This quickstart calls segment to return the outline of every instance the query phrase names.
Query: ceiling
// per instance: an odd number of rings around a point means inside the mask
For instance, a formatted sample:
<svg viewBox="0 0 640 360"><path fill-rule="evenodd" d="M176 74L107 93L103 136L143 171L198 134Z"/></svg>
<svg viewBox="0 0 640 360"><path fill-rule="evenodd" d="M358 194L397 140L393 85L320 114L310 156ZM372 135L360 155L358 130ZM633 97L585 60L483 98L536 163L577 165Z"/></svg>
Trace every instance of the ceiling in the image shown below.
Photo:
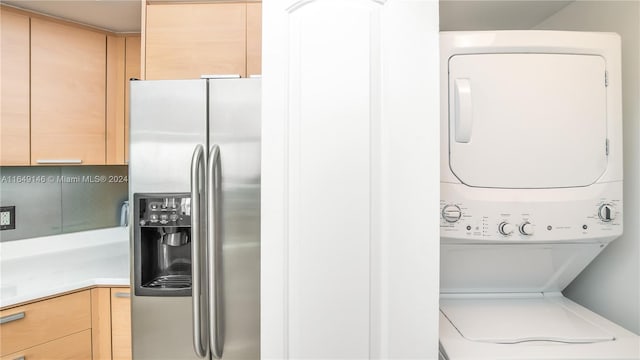
<svg viewBox="0 0 640 360"><path fill-rule="evenodd" d="M532 28L574 1L546 0L500 0L496 1L472 0L440 0L440 30L446 31L463 30L526 30Z"/></svg>
<svg viewBox="0 0 640 360"><path fill-rule="evenodd" d="M45 14L69 20L118 33L123 33L132 32L139 33L141 24L141 0L0 0L4 4Z"/></svg>
<svg viewBox="0 0 640 360"><path fill-rule="evenodd" d="M530 29L572 2L556 0L440 0L440 30L483 30ZM0 0L0 2L13 6L38 12L116 32L140 32L141 0Z"/></svg>

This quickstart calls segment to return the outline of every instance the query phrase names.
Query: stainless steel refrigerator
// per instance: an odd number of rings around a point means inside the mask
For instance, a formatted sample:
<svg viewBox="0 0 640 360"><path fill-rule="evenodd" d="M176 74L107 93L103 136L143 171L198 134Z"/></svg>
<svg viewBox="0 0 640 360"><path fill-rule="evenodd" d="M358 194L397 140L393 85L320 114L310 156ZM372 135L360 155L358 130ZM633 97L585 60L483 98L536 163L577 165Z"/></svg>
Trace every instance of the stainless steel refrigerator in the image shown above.
<svg viewBox="0 0 640 360"><path fill-rule="evenodd" d="M259 359L260 333L260 133L260 79L213 79L131 81L129 178L130 182L129 198L134 207L130 215L132 267L132 342L134 359Z"/></svg>

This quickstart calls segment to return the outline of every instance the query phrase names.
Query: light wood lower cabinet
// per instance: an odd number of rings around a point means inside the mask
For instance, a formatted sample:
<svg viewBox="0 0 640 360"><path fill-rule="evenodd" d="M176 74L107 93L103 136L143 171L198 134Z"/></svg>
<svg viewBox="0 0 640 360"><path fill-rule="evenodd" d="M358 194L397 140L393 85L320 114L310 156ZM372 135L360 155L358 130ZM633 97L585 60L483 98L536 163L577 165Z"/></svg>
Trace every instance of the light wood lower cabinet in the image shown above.
<svg viewBox="0 0 640 360"><path fill-rule="evenodd" d="M88 290L84 290L69 294L17 306L0 311L1 324L0 329L0 360L13 360L17 359L34 360L56 360L60 359L73 360L126 360L131 359L130 288L119 288L98 287Z"/></svg>
<svg viewBox="0 0 640 360"><path fill-rule="evenodd" d="M127 360L132 358L131 337L131 309L130 290L122 288L111 288L111 319L112 359L117 360Z"/></svg>
<svg viewBox="0 0 640 360"><path fill-rule="evenodd" d="M0 357L10 354L91 328L91 301L89 291L79 292L0 311L0 317L3 323L0 327L1 335L0 340Z"/></svg>
<svg viewBox="0 0 640 360"><path fill-rule="evenodd" d="M92 338L93 360L105 360L109 359L118 360L127 360L132 358L131 351L130 292L130 288L95 288L91 290L92 312Z"/></svg>
<svg viewBox="0 0 640 360"><path fill-rule="evenodd" d="M112 358L111 343L111 303L110 288L93 288L91 292L92 342L93 360L103 359L107 360Z"/></svg>
<svg viewBox="0 0 640 360"><path fill-rule="evenodd" d="M91 330L88 329L65 337L42 344L2 357L1 360L14 360L18 359L31 360L86 360L91 359L92 354L91 349Z"/></svg>

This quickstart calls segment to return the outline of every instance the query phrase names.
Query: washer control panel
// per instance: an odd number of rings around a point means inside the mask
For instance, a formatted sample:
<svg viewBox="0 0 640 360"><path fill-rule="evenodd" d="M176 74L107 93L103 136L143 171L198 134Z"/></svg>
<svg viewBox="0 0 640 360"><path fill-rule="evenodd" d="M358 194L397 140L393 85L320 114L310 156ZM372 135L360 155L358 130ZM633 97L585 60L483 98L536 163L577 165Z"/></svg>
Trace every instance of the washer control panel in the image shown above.
<svg viewBox="0 0 640 360"><path fill-rule="evenodd" d="M442 198L440 204L440 234L442 239L465 240L476 240L513 242L578 241L591 239L614 238L622 234L622 198L621 194L609 193L594 199L566 199L549 197L548 201L534 198L530 201L507 201L500 199L493 201L481 200L461 200L453 198Z"/></svg>

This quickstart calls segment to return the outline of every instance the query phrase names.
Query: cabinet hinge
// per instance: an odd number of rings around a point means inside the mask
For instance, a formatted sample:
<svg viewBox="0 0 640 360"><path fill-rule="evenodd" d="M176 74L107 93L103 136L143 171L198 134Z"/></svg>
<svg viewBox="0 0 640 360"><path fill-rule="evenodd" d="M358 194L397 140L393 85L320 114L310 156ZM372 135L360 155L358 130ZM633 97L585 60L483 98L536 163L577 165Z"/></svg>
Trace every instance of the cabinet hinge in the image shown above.
<svg viewBox="0 0 640 360"><path fill-rule="evenodd" d="M605 71L605 77L604 75L605 82L604 80L605 84L605 87L608 87L608 73L609 72Z"/></svg>

